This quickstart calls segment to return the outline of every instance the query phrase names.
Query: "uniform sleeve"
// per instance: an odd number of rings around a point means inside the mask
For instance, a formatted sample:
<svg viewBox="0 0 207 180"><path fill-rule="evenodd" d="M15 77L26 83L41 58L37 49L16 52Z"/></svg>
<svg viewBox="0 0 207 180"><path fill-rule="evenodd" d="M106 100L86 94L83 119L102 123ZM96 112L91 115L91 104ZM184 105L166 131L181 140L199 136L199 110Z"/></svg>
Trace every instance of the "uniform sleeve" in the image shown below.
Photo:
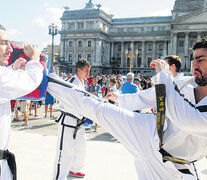
<svg viewBox="0 0 207 180"><path fill-rule="evenodd" d="M179 91L176 85L174 85L173 81L173 77L170 71L166 70L162 71L156 75L153 79L153 83L156 84L165 84L166 86L166 114L169 119L181 129L191 134L193 134L201 137L207 139L207 130L206 132L207 126L207 112L200 112L197 108L196 110L195 106L186 99L184 97Z"/></svg>
<svg viewBox="0 0 207 180"><path fill-rule="evenodd" d="M118 104L119 106L129 110L139 110L151 107L156 107L156 103L155 88L153 87L146 90L140 91L136 91L138 92L133 94L129 94L119 95L118 98Z"/></svg>
<svg viewBox="0 0 207 180"><path fill-rule="evenodd" d="M19 70L14 70L8 67L9 68L1 66L0 67L0 104L4 103L22 96L27 94L31 92L39 86L42 80L43 75L42 70L43 72L43 66L38 62L33 61L29 61L26 65L25 70L17 69Z"/></svg>

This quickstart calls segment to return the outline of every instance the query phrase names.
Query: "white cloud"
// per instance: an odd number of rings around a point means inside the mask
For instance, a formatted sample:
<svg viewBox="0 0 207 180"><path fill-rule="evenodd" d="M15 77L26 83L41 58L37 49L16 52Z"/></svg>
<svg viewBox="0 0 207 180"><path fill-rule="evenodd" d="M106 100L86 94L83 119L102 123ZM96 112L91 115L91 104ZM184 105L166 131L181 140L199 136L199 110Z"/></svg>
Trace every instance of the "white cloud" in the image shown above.
<svg viewBox="0 0 207 180"><path fill-rule="evenodd" d="M49 20L48 23L54 23L58 25L59 27L61 24L60 18L62 17L63 9L61 9L54 7L48 7L50 8L46 8L46 12L47 16L46 18Z"/></svg>
<svg viewBox="0 0 207 180"><path fill-rule="evenodd" d="M42 17L38 17L32 21L33 23L41 27L46 27L46 22L45 21Z"/></svg>
<svg viewBox="0 0 207 180"><path fill-rule="evenodd" d="M43 6L49 6L45 8L44 7L44 11L41 16L38 17L32 21L35 26L39 26L41 28L46 28L52 23L53 23L58 26L59 26L60 29L61 23L60 18L61 18L63 11L63 9L60 9L56 7L50 7L48 3L44 3Z"/></svg>
<svg viewBox="0 0 207 180"><path fill-rule="evenodd" d="M151 13L147 16L170 16L171 14L171 10L173 9L169 8L168 9L164 9L156 12Z"/></svg>

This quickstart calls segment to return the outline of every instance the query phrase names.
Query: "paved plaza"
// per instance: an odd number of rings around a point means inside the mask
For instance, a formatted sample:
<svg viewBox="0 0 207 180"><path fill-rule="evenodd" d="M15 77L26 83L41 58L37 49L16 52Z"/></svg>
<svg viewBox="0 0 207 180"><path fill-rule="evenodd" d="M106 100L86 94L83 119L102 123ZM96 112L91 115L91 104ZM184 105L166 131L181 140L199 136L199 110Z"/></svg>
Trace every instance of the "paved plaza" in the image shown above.
<svg viewBox="0 0 207 180"><path fill-rule="evenodd" d="M55 119L45 118L41 118L44 117L44 105L38 109L38 114L40 118L33 118L31 115L29 118L29 123L31 127L26 128L22 125L24 121L14 122L12 124L11 138L9 144L9 149L16 154L18 173L18 180L52 180L52 176L55 153L56 149L57 133L57 124L55 123ZM86 170L85 168L86 175L85 180L136 180L137 178L132 156L120 143L102 128L99 126L97 131L89 128L86 129L87 143ZM201 180L207 180L207 160L204 158L196 164L198 168L198 172L201 176ZM58 115L57 106L56 104L54 113L55 117ZM68 177L68 180L73 180L78 178ZM20 115L20 119L24 118Z"/></svg>

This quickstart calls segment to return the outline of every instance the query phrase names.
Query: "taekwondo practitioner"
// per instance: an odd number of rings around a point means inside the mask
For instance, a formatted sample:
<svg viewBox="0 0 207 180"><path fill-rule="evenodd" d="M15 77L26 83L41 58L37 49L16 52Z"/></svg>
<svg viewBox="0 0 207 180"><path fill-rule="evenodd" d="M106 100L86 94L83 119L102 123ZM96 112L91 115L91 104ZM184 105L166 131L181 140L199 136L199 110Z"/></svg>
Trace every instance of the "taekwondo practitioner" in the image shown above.
<svg viewBox="0 0 207 180"><path fill-rule="evenodd" d="M188 83L183 86L181 91L179 90L180 86L174 83L174 78L166 61L162 60L153 60L150 65L155 68L157 73L152 79L155 86L149 89L132 94L121 95L117 96L112 96L110 100L118 100L119 105L123 105L129 104L131 108L136 110L151 107L157 107L157 117L153 114L142 114L121 108L104 102L74 86L63 82L55 74L51 74L49 80L48 91L56 98L64 103L64 107L75 111L79 111L82 115L92 119L103 127L116 138L117 138L134 157L138 179L143 180L196 180L197 176L196 171L193 166L193 162L202 159L207 153L207 64L207 40L196 42L193 48L193 66L195 81L198 84L195 87Z"/></svg>
<svg viewBox="0 0 207 180"><path fill-rule="evenodd" d="M181 60L179 56L172 55L168 55L170 56L167 56L163 58L169 65L169 69L171 72L174 78L174 81L179 84L183 84L182 83L186 84L187 82L191 83L195 85L195 80L193 76L184 76L184 74L183 73L179 73L181 68L181 64L182 64Z"/></svg>
<svg viewBox="0 0 207 180"><path fill-rule="evenodd" d="M17 59L11 66L7 67L9 57L13 50L10 45L10 42L5 29L1 24L0 26L0 180L16 180L16 166L15 159L14 155L7 150L8 141L9 141L11 121L11 110L10 101L17 98L27 94L31 92L38 87L41 82L43 74L42 75L43 67L39 62L39 52L37 48L33 45L25 45L24 50L25 54L31 59L27 64L25 59L21 58Z"/></svg>
<svg viewBox="0 0 207 180"><path fill-rule="evenodd" d="M85 164L86 142L85 135L85 131L84 122L85 118L81 115L81 111L72 109L65 106L64 102L60 101L60 105L61 113L58 119L58 138L56 155L54 169L53 180L63 180L67 179L67 175L74 176L83 178L86 175L83 173ZM84 91L84 79L89 75L90 71L90 62L84 59L80 59L76 64L76 74L67 81L77 86Z"/></svg>

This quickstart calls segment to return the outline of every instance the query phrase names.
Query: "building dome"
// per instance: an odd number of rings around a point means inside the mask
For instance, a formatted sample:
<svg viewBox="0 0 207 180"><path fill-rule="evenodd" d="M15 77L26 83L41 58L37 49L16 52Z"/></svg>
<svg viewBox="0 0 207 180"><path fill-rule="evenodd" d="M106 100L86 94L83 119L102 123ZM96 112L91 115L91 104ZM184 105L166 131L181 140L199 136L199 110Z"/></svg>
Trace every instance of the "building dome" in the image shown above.
<svg viewBox="0 0 207 180"><path fill-rule="evenodd" d="M202 9L206 7L206 0L176 0L172 11L173 19L178 18L176 17L180 17L186 14L191 13L200 9Z"/></svg>

